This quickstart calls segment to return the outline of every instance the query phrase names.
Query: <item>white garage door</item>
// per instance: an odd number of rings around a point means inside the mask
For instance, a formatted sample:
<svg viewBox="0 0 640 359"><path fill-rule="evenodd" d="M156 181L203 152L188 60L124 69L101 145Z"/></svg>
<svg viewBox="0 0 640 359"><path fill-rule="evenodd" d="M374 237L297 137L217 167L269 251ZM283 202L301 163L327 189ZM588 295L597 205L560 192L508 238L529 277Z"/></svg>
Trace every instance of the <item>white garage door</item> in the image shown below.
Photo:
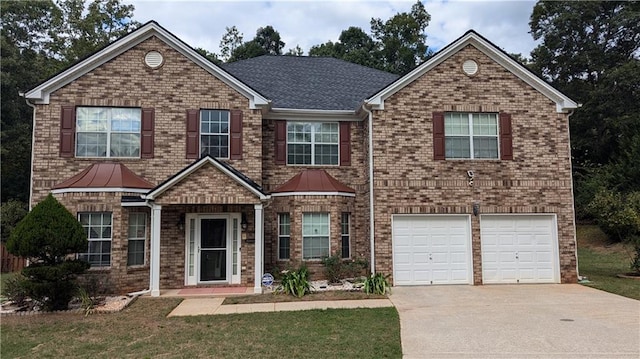
<svg viewBox="0 0 640 359"><path fill-rule="evenodd" d="M396 215L392 217L393 239L393 251L394 285L457 284L472 284L470 245L470 229L469 216L409 215Z"/></svg>
<svg viewBox="0 0 640 359"><path fill-rule="evenodd" d="M559 283L557 244L557 234L554 215L482 215L480 219L481 235L483 283L487 284L496 283Z"/></svg>

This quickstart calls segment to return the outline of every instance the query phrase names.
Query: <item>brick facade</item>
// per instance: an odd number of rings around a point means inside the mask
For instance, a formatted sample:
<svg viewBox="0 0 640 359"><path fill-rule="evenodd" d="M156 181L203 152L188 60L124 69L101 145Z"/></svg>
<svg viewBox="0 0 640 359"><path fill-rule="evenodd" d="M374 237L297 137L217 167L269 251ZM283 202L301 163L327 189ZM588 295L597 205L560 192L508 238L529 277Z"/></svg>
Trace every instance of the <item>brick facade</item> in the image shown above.
<svg viewBox="0 0 640 359"><path fill-rule="evenodd" d="M565 114L558 114L554 103L472 46L468 46L385 100L384 111L375 111L373 128L376 255L376 270L386 273L392 273L391 215L409 213L442 214L471 214L473 203L479 203L481 213L557 213L561 281L565 283L577 281L573 203L569 143L568 120ZM432 113L445 111L472 112L504 112L512 114L513 144L514 160L433 160ZM474 284L482 283L479 217L472 217L472 243L474 270ZM476 60L480 71L472 77L462 72L462 63L469 59ZM475 174L474 186L468 186L467 170L473 170Z"/></svg>
<svg viewBox="0 0 640 359"><path fill-rule="evenodd" d="M473 203L478 203L482 214L505 213L545 213L557 215L561 282L575 282L577 278L571 170L567 115L557 113L555 103L472 46L467 46L385 100L384 110L373 110L373 136L375 223L375 270L387 274L393 273L391 218L392 214L471 214ZM119 162L154 185L159 185L195 162L186 158L186 111L192 109L242 110L242 159L225 161L261 186L267 194L308 167L279 165L275 161L275 118L263 118L264 109L251 109L246 97L153 35L119 55L51 93L49 104L36 105L31 205L41 201L55 185L73 176L97 161ZM274 197L263 202L251 191L212 165L206 164L155 198L155 203L162 206L160 253L160 289L179 288L185 286L186 231L181 227L186 214L245 214L249 227L241 233L241 285L253 286L254 277L254 204L264 203L264 265L266 270L298 265L302 260L302 215L306 212L325 212L330 214L330 252L340 250L340 217L343 212L351 213L351 257L370 260L369 155L369 122L354 116L335 119L352 121L350 126L351 166L316 166L355 191L355 197L327 195ZM70 105L139 107L155 109L154 156L149 159L102 159L64 158L59 155L61 107ZM512 115L514 160L433 160L432 113L448 111L469 112L505 112ZM112 263L110 268L92 271L106 273L113 292L145 290L149 282L149 241L144 266L127 267L127 244L128 212L142 211L148 214L147 236L149 240L150 211L149 207L122 207L121 197L138 193L102 192L56 194L57 198L73 213L103 211L113 213ZM291 260L278 261L278 212L291 215ZM474 284L482 284L482 268L479 217L471 216ZM143 56L153 49L164 56L164 64L156 70L146 67ZM469 76L462 72L462 62L474 59L480 67L477 74ZM322 267L318 261L306 261L315 278L322 278ZM469 186L466 173L470 169L476 173L474 184Z"/></svg>

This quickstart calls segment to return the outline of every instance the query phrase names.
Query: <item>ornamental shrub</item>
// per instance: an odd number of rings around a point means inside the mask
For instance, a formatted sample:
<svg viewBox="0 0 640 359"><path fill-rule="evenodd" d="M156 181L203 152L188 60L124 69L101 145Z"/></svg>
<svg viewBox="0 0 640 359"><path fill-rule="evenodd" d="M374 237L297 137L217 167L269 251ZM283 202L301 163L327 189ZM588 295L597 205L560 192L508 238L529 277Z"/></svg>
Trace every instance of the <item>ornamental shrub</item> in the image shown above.
<svg viewBox="0 0 640 359"><path fill-rule="evenodd" d="M45 310L62 310L67 309L69 301L73 298L76 288L75 280L79 274L83 274L90 265L86 262L73 259L73 254L86 251L88 244L84 229L74 216L50 194L47 198L34 207L17 225L11 233L7 242L7 250L14 255L30 258L30 265L21 271L26 279L23 283L26 294L34 300L41 303Z"/></svg>

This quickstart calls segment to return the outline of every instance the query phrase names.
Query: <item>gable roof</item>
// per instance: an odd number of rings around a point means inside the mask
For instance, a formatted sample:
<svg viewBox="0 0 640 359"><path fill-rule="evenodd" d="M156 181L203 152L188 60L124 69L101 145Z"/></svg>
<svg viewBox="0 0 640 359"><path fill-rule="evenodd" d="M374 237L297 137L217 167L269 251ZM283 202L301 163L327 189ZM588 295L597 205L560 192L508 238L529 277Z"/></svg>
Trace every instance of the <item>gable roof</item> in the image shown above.
<svg viewBox="0 0 640 359"><path fill-rule="evenodd" d="M248 177L227 163L218 160L210 155L207 155L196 161L148 192L144 197L146 199L153 200L172 187L205 165L210 164L250 191L261 200L268 199L268 196L265 194L260 186Z"/></svg>
<svg viewBox="0 0 640 359"><path fill-rule="evenodd" d="M154 21L149 21L137 29L115 41L105 47L50 78L31 90L25 93L25 98L31 100L35 103L48 104L51 93L75 80L151 37L155 36L166 43L180 53L211 74L239 92L250 100L250 105L252 109L269 104L269 100L257 91L233 76L201 55L188 45Z"/></svg>
<svg viewBox="0 0 640 359"><path fill-rule="evenodd" d="M243 60L222 65L225 70L273 100L273 109L298 109L355 111L367 96L396 80L398 76L393 74L337 59L328 57L282 56L265 55L259 57Z"/></svg>
<svg viewBox="0 0 640 359"><path fill-rule="evenodd" d="M124 165L120 163L97 163L91 165L79 173L53 187L53 193L76 192L134 192L145 193L155 186L136 174Z"/></svg>
<svg viewBox="0 0 640 359"><path fill-rule="evenodd" d="M468 45L472 45L476 48L519 78L556 103L556 108L557 112L565 112L580 106L575 102L524 66L512 58L507 53L473 30L469 30L462 36L438 52L428 60L417 67L388 86L382 89L364 101L376 109L384 109L384 100L385 100L453 55Z"/></svg>
<svg viewBox="0 0 640 359"><path fill-rule="evenodd" d="M308 195L332 195L355 196L355 190L345 185L330 175L324 170L304 170L296 175L273 191L272 196Z"/></svg>

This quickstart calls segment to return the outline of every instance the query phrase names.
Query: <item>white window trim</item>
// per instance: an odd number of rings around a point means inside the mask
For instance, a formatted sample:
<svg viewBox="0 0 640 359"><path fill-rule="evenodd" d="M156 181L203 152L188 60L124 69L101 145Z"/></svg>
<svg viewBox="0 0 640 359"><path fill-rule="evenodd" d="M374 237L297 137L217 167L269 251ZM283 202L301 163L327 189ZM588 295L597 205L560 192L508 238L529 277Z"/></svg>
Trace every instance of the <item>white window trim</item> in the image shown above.
<svg viewBox="0 0 640 359"><path fill-rule="evenodd" d="M76 109L75 116L75 133L74 154L75 158L88 159L97 158L101 159L106 158L129 159L140 159L142 150L142 109L138 107L125 107L103 106L80 106ZM78 155L78 133L85 133L91 134L100 133L105 133L101 131L79 131L77 123L78 119L78 108L92 108L115 109L140 109L140 131L136 132L116 132L119 134L138 134L140 139L139 143L138 156L129 157L123 156L111 156L111 138L112 132L111 128L112 124L112 118L109 119L108 123L108 127L106 131L107 135L107 145L106 156L82 156Z"/></svg>
<svg viewBox="0 0 640 359"><path fill-rule="evenodd" d="M91 239L89 235L87 238L87 242L98 241L100 242L107 241L111 242L111 248L109 266L91 266L89 270L103 270L110 269L113 261L113 212L103 211L94 212L86 211L76 213L79 221L81 214L106 214L108 213L111 217L111 225L110 223L111 231L111 236L109 239L101 238L95 239ZM79 253L79 255L85 254L87 256L91 254L89 251L89 243L87 243L87 251L85 252Z"/></svg>
<svg viewBox="0 0 640 359"><path fill-rule="evenodd" d="M470 149L470 157L444 157L448 160L489 160L491 161L500 160L501 156L500 151L500 124L499 113L493 112L448 112L451 113L456 113L467 114L469 117L468 125L469 129L469 135L447 135L445 129L445 155L446 153L446 141L447 137L469 137ZM474 135L473 130L473 114L494 114L496 117L496 135ZM497 157L493 158L478 158L474 157L474 144L473 137L479 137L496 138L497 146ZM445 116L445 128L446 130L446 113Z"/></svg>
<svg viewBox="0 0 640 359"><path fill-rule="evenodd" d="M304 258L304 241L305 237L309 238L316 237L326 237L328 242L328 255L331 255L331 212L304 212L302 215L301 227L302 231L302 260L312 262L318 262L322 261L322 258ZM316 236L304 236L304 214L311 214L315 213L326 214L328 219L327 225L328 229L328 236L322 236L318 235Z"/></svg>
<svg viewBox="0 0 640 359"><path fill-rule="evenodd" d="M230 135L231 123L231 111L222 109L199 109L199 115L198 130L199 136L198 140L199 144L199 155L202 156L202 136L227 136L227 157L214 157L220 159L229 159L230 157L231 133ZM202 127L202 115L204 111L208 111L227 112L227 133L215 133L211 132L211 133L207 132L207 133L200 131Z"/></svg>
<svg viewBox="0 0 640 359"><path fill-rule="evenodd" d="M282 212L277 214L278 218L277 222L278 228L278 242L277 253L278 253L277 257L279 261L289 261L291 257L291 217L290 213L286 212ZM281 258L280 253L281 239L285 237L289 239L289 257L287 258ZM281 229L281 219L284 214L288 215L289 219L289 235L282 235L280 231Z"/></svg>
<svg viewBox="0 0 640 359"><path fill-rule="evenodd" d="M340 122L332 121L286 121L286 162L287 166L300 166L329 167L340 167ZM290 124L317 124L315 123L328 124L336 124L338 128L338 141L335 143L315 142L315 127L311 126L311 142L303 142L289 141L288 137ZM338 148L337 155L337 164L315 164L315 149L316 145L334 145ZM301 164L289 163L289 144L296 145L311 145L311 164Z"/></svg>
<svg viewBox="0 0 640 359"><path fill-rule="evenodd" d="M148 217L146 212L130 212L128 217L127 236L127 267L131 268L142 267L147 266L147 238L148 230L147 221ZM141 238L133 238L129 237L129 228L131 224L131 214L140 214L144 216L144 236ZM129 264L129 249L130 241L143 241L143 264Z"/></svg>

